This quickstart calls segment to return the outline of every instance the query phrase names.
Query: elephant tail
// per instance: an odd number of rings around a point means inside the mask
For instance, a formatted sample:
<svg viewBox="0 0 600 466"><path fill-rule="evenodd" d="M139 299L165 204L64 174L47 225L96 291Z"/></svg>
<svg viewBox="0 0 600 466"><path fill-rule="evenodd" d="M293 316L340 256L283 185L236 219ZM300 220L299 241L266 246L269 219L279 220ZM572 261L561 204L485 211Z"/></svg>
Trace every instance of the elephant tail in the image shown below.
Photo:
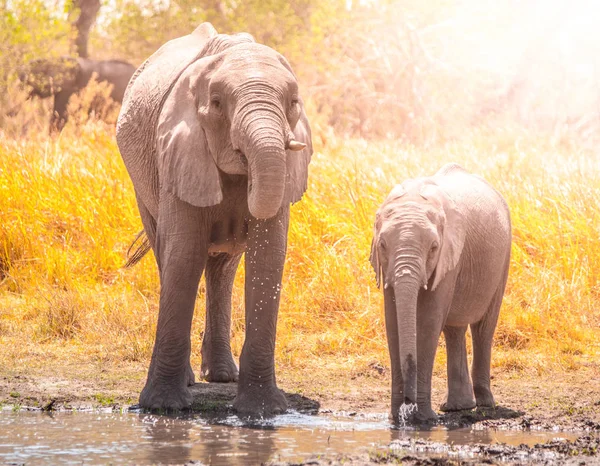
<svg viewBox="0 0 600 466"><path fill-rule="evenodd" d="M148 252L151 248L150 242L144 230L139 232L127 251L127 261L124 267L127 268L131 267L138 263Z"/></svg>

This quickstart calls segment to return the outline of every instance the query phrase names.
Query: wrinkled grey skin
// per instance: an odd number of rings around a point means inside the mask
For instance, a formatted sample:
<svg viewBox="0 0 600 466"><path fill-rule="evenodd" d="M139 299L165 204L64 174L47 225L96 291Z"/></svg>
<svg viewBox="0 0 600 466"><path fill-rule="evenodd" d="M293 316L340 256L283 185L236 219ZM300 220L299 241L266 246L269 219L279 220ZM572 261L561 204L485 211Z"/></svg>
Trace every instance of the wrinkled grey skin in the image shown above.
<svg viewBox="0 0 600 466"><path fill-rule="evenodd" d="M495 406L490 386L490 365L492 342L508 274L511 244L511 225L508 207L501 195L480 177L471 174L456 164L448 164L432 177L409 180L393 189L377 212L371 252L371 262L376 272L378 284L383 281L386 328L392 371L392 418L398 422L400 406L416 403L419 410L409 418L413 422L433 420L437 417L431 407L431 380L433 364L440 333L444 331L447 351L448 394L441 410L448 411ZM473 341L473 360L471 378L468 371L465 332L470 324Z"/></svg>
<svg viewBox="0 0 600 466"><path fill-rule="evenodd" d="M287 404L282 392L276 387L274 360L276 325L287 240L290 203L298 201L306 189L308 165L312 152L310 130L298 92L296 79L287 61L275 51L257 43L247 34L219 35L209 23L203 23L191 34L168 42L137 70L127 90L117 125L118 146L135 188L141 218L159 267L161 286L156 340L146 384L140 396L141 407L182 409L190 406L192 399L188 386L194 383L194 374L190 366L190 329L199 280L204 271L206 279L206 327L202 348L202 375L210 382L239 382L234 406L241 415L269 415L285 411ZM244 250L246 254L245 267L246 339L241 353L239 375L230 350L231 291L237 266Z"/></svg>
<svg viewBox="0 0 600 466"><path fill-rule="evenodd" d="M51 131L63 129L68 117L67 110L68 102L71 96L86 87L93 75L98 82L105 82L112 85L110 97L116 102L121 103L128 83L135 70L134 66L126 62L117 60L106 60L100 61L83 58L62 57L55 59L34 59L18 71L19 79L30 88L29 97L36 96L42 98L54 97L53 112L49 122Z"/></svg>

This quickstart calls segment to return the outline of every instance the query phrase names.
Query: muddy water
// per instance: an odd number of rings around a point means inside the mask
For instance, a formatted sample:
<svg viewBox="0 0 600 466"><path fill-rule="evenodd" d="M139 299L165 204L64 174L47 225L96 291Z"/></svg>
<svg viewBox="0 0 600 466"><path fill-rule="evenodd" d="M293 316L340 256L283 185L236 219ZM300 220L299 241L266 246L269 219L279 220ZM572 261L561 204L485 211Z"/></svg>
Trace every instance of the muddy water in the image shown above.
<svg viewBox="0 0 600 466"><path fill-rule="evenodd" d="M297 413L282 415L271 420L250 424L242 422L235 416L209 420L195 415L183 418L133 413L93 412L14 412L0 411L0 463L54 464L159 463L183 463L195 461L213 465L257 464L270 461L295 461L319 454L354 454L388 446L394 440L420 439L457 445L477 443L535 444L556 438L575 439L576 435L554 432L491 431L466 428L450 430L440 427L429 430L400 430L392 428L385 415L362 417L311 416Z"/></svg>

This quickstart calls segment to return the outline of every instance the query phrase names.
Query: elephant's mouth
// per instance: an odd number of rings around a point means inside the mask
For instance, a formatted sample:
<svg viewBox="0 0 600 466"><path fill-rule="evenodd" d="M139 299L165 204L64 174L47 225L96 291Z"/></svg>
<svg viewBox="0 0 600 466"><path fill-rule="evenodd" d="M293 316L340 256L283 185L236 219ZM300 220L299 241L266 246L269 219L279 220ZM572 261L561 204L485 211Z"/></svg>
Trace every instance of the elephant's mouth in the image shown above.
<svg viewBox="0 0 600 466"><path fill-rule="evenodd" d="M235 151L236 157L237 157L239 162L246 171L248 171L248 162L247 158L244 154L244 153L239 150L236 149Z"/></svg>
<svg viewBox="0 0 600 466"><path fill-rule="evenodd" d="M251 173L249 169L248 163L248 159L247 158L243 152L237 149L234 151L237 160L242 167L248 177L248 189L247 191L249 195L252 189L252 178Z"/></svg>
<svg viewBox="0 0 600 466"><path fill-rule="evenodd" d="M248 171L248 188L247 190L248 196L251 192L253 187L252 176L250 171Z"/></svg>

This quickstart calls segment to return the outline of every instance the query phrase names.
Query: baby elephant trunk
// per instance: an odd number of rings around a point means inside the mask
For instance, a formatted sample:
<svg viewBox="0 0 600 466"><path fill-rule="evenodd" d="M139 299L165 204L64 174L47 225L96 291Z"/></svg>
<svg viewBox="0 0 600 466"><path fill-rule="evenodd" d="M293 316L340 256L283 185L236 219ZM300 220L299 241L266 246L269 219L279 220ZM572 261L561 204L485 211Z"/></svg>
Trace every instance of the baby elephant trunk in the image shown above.
<svg viewBox="0 0 600 466"><path fill-rule="evenodd" d="M401 369L404 388L403 392L404 396L403 403L407 405L413 405L417 403L417 311L417 299L420 286L418 280L414 279L399 279L394 287L396 302Z"/></svg>

